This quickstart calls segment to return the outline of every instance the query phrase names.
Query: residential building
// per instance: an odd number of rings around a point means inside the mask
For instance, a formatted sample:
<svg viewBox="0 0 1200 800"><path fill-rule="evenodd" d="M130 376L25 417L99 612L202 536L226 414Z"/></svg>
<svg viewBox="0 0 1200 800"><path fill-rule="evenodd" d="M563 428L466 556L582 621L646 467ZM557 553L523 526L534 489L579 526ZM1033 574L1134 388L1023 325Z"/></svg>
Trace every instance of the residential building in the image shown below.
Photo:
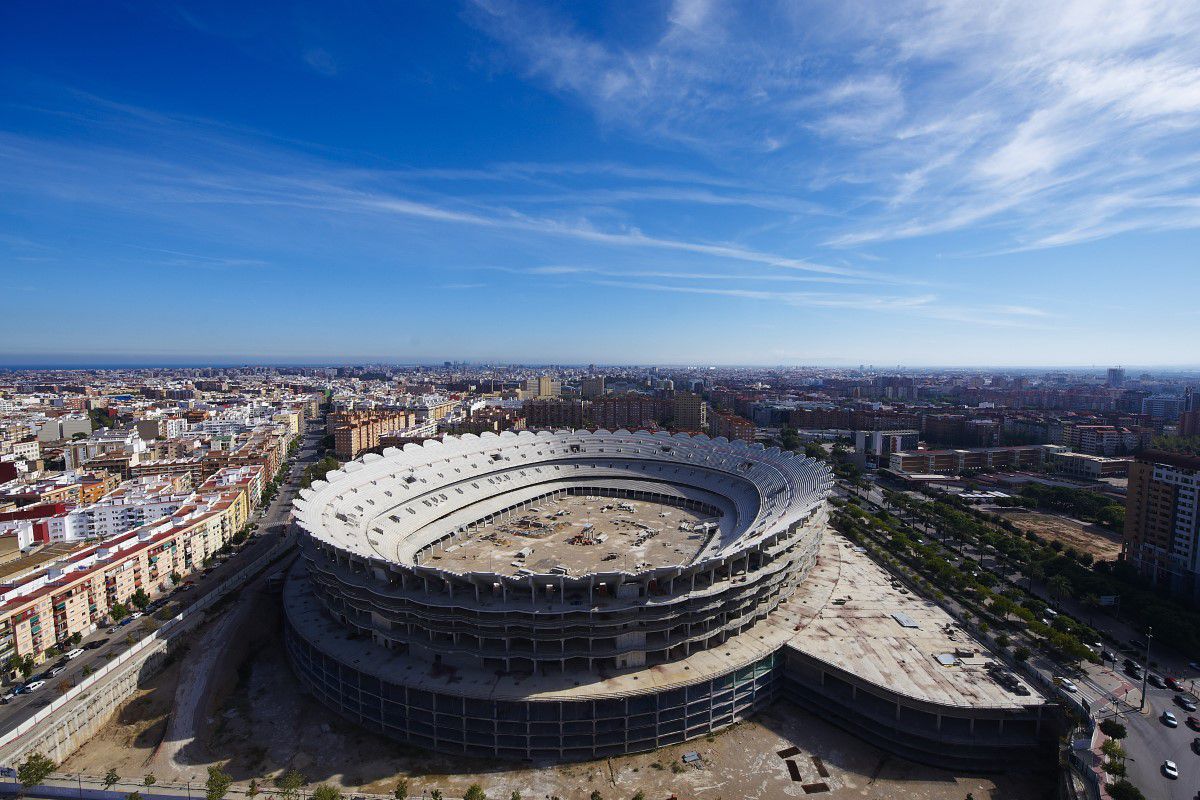
<svg viewBox="0 0 1200 800"><path fill-rule="evenodd" d="M1138 456L1129 469L1124 538L1122 557L1143 575L1165 590L1188 598L1195 602L1200 600L1200 457L1156 451L1146 451Z"/></svg>
<svg viewBox="0 0 1200 800"><path fill-rule="evenodd" d="M673 418L672 427L681 431L687 431L704 432L707 428L707 404L699 394L681 393L675 395L673 399Z"/></svg>
<svg viewBox="0 0 1200 800"><path fill-rule="evenodd" d="M530 378L526 381L525 390L527 396L538 399L558 397L561 393L561 385L559 381L551 376L544 375L534 378Z"/></svg>
<svg viewBox="0 0 1200 800"><path fill-rule="evenodd" d="M576 429L584 427L585 411L590 404L583 400L564 398L538 398L524 401L523 412L528 427L532 429Z"/></svg>
<svg viewBox="0 0 1200 800"><path fill-rule="evenodd" d="M895 452L890 455L887 468L893 472L915 474L939 474L952 475L966 471L997 468L1014 469L1043 469L1050 449L1047 445L943 450L918 450Z"/></svg>

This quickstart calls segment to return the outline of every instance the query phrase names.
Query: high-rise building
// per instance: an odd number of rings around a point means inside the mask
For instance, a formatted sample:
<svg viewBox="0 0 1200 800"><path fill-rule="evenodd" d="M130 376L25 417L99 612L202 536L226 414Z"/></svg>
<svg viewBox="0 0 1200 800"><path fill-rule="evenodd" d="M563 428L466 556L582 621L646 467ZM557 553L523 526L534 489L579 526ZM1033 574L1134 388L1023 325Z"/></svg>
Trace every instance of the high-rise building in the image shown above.
<svg viewBox="0 0 1200 800"><path fill-rule="evenodd" d="M707 404L700 395L689 393L681 393L674 396L674 418L673 425L676 429L684 431L705 431L707 427Z"/></svg>
<svg viewBox="0 0 1200 800"><path fill-rule="evenodd" d="M584 378L581 383L581 397L586 400L593 400L604 396L605 392L605 377L601 375L592 377Z"/></svg>
<svg viewBox="0 0 1200 800"><path fill-rule="evenodd" d="M559 381L551 376L544 375L534 378L530 378L526 380L525 392L528 396L534 398L547 398L558 397L561 392L561 386Z"/></svg>
<svg viewBox="0 0 1200 800"><path fill-rule="evenodd" d="M1124 538L1122 557L1143 575L1165 589L1193 600L1200 599L1200 469L1200 457L1147 450L1138 456L1129 469Z"/></svg>
<svg viewBox="0 0 1200 800"><path fill-rule="evenodd" d="M1142 400L1142 412L1155 420L1172 421L1177 420L1185 407L1186 400L1182 397L1166 395L1153 395Z"/></svg>
<svg viewBox="0 0 1200 800"><path fill-rule="evenodd" d="M1107 370L1107 378L1106 382L1109 387L1116 388L1121 387L1125 379L1125 372L1124 368L1118 367L1114 367Z"/></svg>

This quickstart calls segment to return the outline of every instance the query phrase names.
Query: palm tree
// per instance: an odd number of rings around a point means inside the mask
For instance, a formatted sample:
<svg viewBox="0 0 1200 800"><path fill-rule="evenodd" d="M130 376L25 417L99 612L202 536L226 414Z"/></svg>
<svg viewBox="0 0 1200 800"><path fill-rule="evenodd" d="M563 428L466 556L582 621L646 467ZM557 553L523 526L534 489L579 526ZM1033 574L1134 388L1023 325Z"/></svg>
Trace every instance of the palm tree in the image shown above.
<svg viewBox="0 0 1200 800"><path fill-rule="evenodd" d="M109 768L105 776L103 785L106 790L109 789L119 781L120 777L114 768Z"/></svg>

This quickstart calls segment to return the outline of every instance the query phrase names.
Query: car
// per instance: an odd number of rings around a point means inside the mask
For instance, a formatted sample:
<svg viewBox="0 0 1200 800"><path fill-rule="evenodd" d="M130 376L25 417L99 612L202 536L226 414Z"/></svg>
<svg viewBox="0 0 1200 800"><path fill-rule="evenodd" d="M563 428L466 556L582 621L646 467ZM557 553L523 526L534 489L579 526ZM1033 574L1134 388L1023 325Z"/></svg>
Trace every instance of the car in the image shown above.
<svg viewBox="0 0 1200 800"><path fill-rule="evenodd" d="M1160 717L1160 721L1166 726L1172 728L1178 727L1178 721L1172 711L1164 711Z"/></svg>
<svg viewBox="0 0 1200 800"><path fill-rule="evenodd" d="M1147 673L1147 682L1152 686L1156 688L1166 688L1166 686L1162 679L1157 674L1151 673Z"/></svg>
<svg viewBox="0 0 1200 800"><path fill-rule="evenodd" d="M45 672L45 676L48 678L54 677L61 673L65 670L65 666L56 665Z"/></svg>
<svg viewBox="0 0 1200 800"><path fill-rule="evenodd" d="M1111 652L1107 650L1101 650L1100 656L1103 661L1116 662L1116 655Z"/></svg>
<svg viewBox="0 0 1200 800"><path fill-rule="evenodd" d="M37 679L25 685L25 693L33 692L40 688L46 684L46 680L42 679Z"/></svg>
<svg viewBox="0 0 1200 800"><path fill-rule="evenodd" d="M110 640L106 639L101 639L90 642L84 645L84 649L89 650L93 650L98 649Z"/></svg>
<svg viewBox="0 0 1200 800"><path fill-rule="evenodd" d="M1194 737L1191 745L1193 750L1196 754L1200 755L1200 737Z"/></svg>
<svg viewBox="0 0 1200 800"><path fill-rule="evenodd" d="M65 659L72 660L84 654L85 650L81 648L76 648L66 653Z"/></svg>
<svg viewBox="0 0 1200 800"><path fill-rule="evenodd" d="M1188 712L1197 712L1197 707L1196 702L1181 693L1174 696L1175 703Z"/></svg>
<svg viewBox="0 0 1200 800"><path fill-rule="evenodd" d="M1145 651L1148 645L1146 641L1138 639L1134 639L1129 642L1130 646L1139 651Z"/></svg>
<svg viewBox="0 0 1200 800"><path fill-rule="evenodd" d="M132 621L137 619L143 616L143 612L139 611L135 611L129 615L129 620Z"/></svg>
<svg viewBox="0 0 1200 800"><path fill-rule="evenodd" d="M1170 760L1165 760L1160 768L1165 776L1171 779L1176 779L1179 777L1179 773L1176 763Z"/></svg>
<svg viewBox="0 0 1200 800"><path fill-rule="evenodd" d="M1200 671L1200 662L1193 661L1188 663L1188 667L1193 670Z"/></svg>
<svg viewBox="0 0 1200 800"><path fill-rule="evenodd" d="M1070 693L1076 693L1078 690L1076 685L1072 681L1065 677L1061 676L1056 676L1054 680L1061 688Z"/></svg>
<svg viewBox="0 0 1200 800"><path fill-rule="evenodd" d="M1185 722L1189 728L1194 729L1192 730L1200 731L1200 718L1193 715L1189 715L1186 719Z"/></svg>
<svg viewBox="0 0 1200 800"><path fill-rule="evenodd" d="M1165 682L1168 688L1176 692L1183 691L1182 684L1175 678L1167 675Z"/></svg>
<svg viewBox="0 0 1200 800"><path fill-rule="evenodd" d="M7 703L18 695L19 692L16 690L20 687L12 687L4 691L4 692L0 697L0 702Z"/></svg>
<svg viewBox="0 0 1200 800"><path fill-rule="evenodd" d="M108 628L106 632L109 634L113 634L117 632L118 628L115 626L113 626Z"/></svg>

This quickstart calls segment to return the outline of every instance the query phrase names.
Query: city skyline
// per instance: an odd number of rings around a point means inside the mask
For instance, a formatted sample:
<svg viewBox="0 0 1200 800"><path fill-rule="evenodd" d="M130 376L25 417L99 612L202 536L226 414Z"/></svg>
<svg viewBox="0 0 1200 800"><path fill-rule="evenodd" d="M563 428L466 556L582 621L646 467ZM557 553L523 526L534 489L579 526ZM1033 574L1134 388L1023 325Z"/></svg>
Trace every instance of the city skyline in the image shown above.
<svg viewBox="0 0 1200 800"><path fill-rule="evenodd" d="M321 7L176 5L139 9L72 8L70 26L53 9L27 4L6 8L0 71L0 254L7 304L0 365L402 362L845 365L1029 368L1194 367L1198 164L1200 10L1169 3L933 8L908 3L890 9L649 3L627 10L585 5L567 11L515 1L359 10L353 19Z"/></svg>

